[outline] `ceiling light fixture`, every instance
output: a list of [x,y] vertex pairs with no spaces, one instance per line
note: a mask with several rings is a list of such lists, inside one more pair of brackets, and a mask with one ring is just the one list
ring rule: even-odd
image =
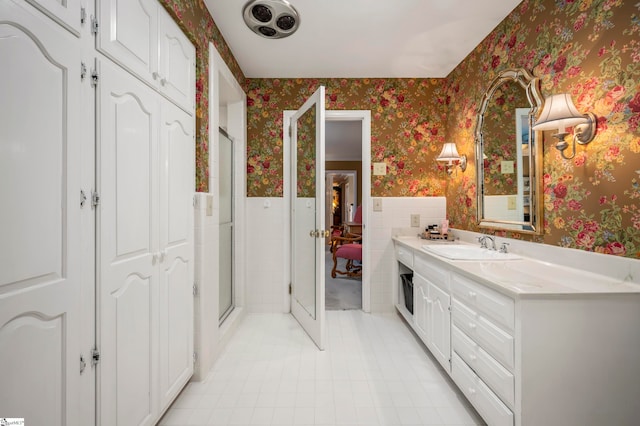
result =
[[292,34],[298,29],[300,20],[298,13],[293,6],[284,0],[251,0],[243,7],[243,17],[246,24],[253,32],[263,37],[272,39],[283,38]]

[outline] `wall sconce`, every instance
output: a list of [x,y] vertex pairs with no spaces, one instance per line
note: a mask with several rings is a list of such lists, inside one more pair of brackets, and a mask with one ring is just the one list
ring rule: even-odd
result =
[[[557,94],[546,98],[542,112],[532,127],[533,130],[553,130],[558,129],[558,133],[552,135],[559,140],[555,146],[561,152],[561,156],[565,159],[572,159],[576,153],[576,142],[582,145],[587,144],[594,139],[596,131],[596,116],[592,113],[581,114],[575,107],[569,94]],[[572,151],[571,156],[566,156],[564,152],[567,148],[569,144],[563,139],[571,133],[566,132],[566,127],[574,126],[574,130],[572,136]]]
[[454,160],[463,172],[466,170],[467,160],[466,155],[459,156],[455,143],[445,143],[441,152],[435,161],[447,161],[447,174],[451,175],[453,171],[454,164]]

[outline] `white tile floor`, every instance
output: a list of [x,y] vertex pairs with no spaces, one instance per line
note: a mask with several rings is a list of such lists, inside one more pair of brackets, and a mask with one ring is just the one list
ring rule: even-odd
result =
[[198,425],[291,425],[300,426],[323,425],[484,425],[482,420],[396,314],[374,315],[356,311],[327,311],[328,345],[324,352],[319,351],[291,315],[273,314],[252,314],[247,316],[216,363],[206,381],[189,383],[159,424],[169,426]]

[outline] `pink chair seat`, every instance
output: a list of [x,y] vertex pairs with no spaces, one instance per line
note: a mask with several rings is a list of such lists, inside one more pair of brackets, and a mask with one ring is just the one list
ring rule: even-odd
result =
[[351,244],[347,244],[339,246],[335,254],[339,258],[362,261],[362,244],[352,243]]

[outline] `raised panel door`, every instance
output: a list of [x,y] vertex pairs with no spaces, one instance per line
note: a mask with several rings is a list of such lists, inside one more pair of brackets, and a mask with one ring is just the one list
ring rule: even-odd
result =
[[80,71],[79,39],[26,3],[4,0],[0,5],[0,96],[0,234],[0,379],[0,412],[2,416],[24,418],[27,425],[79,425],[79,403],[94,403],[82,400],[79,390],[81,341],[80,336],[81,311],[80,306],[82,255],[80,248],[81,230],[79,194],[80,186]]
[[77,36],[80,34],[81,4],[80,0],[26,0],[31,4],[42,11],[54,20],[63,26]]
[[451,337],[450,297],[450,295],[434,284],[429,283],[428,288],[428,293],[430,301],[429,309],[428,322],[430,348],[433,354],[444,367],[446,371],[450,371]]
[[162,7],[158,11],[159,33],[159,73],[160,91],[192,115],[195,109],[195,48],[179,27]]
[[97,37],[97,49],[134,74],[156,87],[159,83],[158,64],[158,5],[157,0],[99,0],[98,9],[99,29]]
[[154,425],[158,414],[157,370],[158,366],[158,263],[160,259],[157,234],[158,220],[156,214],[158,207],[158,137],[159,111],[157,94],[126,72],[107,61],[101,61],[97,123],[100,130],[98,180],[101,196],[98,214],[98,233],[99,269],[98,286],[99,308],[97,321],[99,325],[99,343],[103,358],[99,366],[99,418],[102,425]]
[[160,400],[161,409],[165,408],[175,397],[193,373],[193,284],[194,266],[193,205],[195,166],[194,117],[167,101],[162,101],[162,114],[160,122],[160,191],[159,196],[160,282],[160,324]]

